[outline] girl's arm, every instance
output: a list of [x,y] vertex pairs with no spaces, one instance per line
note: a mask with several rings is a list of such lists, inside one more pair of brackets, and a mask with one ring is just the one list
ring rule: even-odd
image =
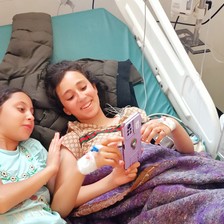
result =
[[[47,162],[47,167],[38,173],[34,175],[28,179],[18,182],[3,184],[0,180],[0,212],[1,214],[6,212],[21,202],[29,198],[34,194],[44,185],[48,182],[50,178],[54,176],[58,172],[60,159],[60,146],[59,137],[58,132],[50,145],[49,150]],[[57,144],[54,143],[56,142]]]
[[39,190],[42,186],[46,184],[49,179],[56,173],[54,168],[50,166],[48,166],[43,170],[28,179],[19,182],[4,184],[0,181],[0,213],[2,214],[6,212],[21,202],[29,198]]

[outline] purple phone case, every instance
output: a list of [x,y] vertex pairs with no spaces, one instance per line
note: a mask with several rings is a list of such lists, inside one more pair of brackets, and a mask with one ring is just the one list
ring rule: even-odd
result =
[[125,169],[126,169],[131,165],[139,160],[140,157],[142,152],[141,147],[141,131],[140,133],[141,127],[141,120],[142,122],[141,115],[137,112],[136,112],[123,122],[121,130],[121,135],[122,135],[124,139],[122,147],[122,153],[123,159],[125,163]]

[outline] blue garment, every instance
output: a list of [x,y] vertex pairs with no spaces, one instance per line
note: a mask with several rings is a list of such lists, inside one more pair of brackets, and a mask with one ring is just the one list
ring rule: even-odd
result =
[[[14,182],[18,182],[26,179],[43,170],[46,166],[47,154],[47,150],[42,146],[40,142],[31,138],[27,140],[20,143],[15,151],[0,149],[0,177],[3,184]],[[47,187],[43,186],[42,188],[28,199],[22,202],[4,214],[0,215],[0,223],[9,224],[62,224],[66,223],[60,216],[57,212],[53,212],[49,206],[50,200],[50,195],[49,191]]]

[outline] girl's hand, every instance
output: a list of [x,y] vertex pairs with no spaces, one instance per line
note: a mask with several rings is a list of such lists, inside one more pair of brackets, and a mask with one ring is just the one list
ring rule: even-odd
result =
[[119,150],[118,146],[120,143],[120,146],[123,139],[122,137],[115,137],[113,138],[109,138],[101,143],[102,147],[103,148],[100,148],[99,152],[95,153],[95,160],[98,168],[104,166],[104,165],[108,165],[114,167],[118,165],[120,160],[122,159],[120,150]]
[[124,184],[128,183],[132,181],[136,178],[138,170],[138,167],[141,165],[139,164],[141,163],[137,162],[132,165],[126,170],[124,168],[124,161],[122,160],[120,160],[118,166],[116,166],[113,170],[110,175],[111,175],[112,183],[117,187]]
[[62,140],[60,137],[59,133],[55,133],[55,135],[50,144],[48,152],[47,164],[47,168],[51,168],[55,175],[58,172],[60,164],[60,148]]
[[155,139],[155,144],[159,144],[160,142],[163,138],[171,133],[171,129],[166,125],[159,121],[159,119],[153,119],[142,125],[141,131],[142,137],[142,141],[148,143],[150,143],[153,138]]

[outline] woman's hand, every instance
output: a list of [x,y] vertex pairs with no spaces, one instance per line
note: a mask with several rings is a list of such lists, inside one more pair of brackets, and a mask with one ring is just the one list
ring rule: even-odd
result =
[[[161,122],[160,119],[153,119],[142,125],[141,131],[142,137],[142,141],[148,143],[150,143],[153,138],[155,139],[155,144],[159,144],[160,142],[163,138],[171,133],[171,129],[166,125]],[[177,122],[173,120],[175,119],[170,118],[168,119],[172,119],[172,121],[176,123]]]
[[118,165],[120,160],[122,159],[120,149],[119,151],[118,145],[121,145],[121,143],[123,139],[122,137],[116,137],[112,138],[109,138],[101,143],[102,146],[99,151],[100,152],[94,153],[95,160],[98,168],[103,167],[101,166],[108,165],[114,167]]
[[154,119],[149,121],[143,125],[142,126],[141,132],[142,136],[142,141],[149,143],[152,139],[153,137],[155,140],[155,144],[159,144],[164,137],[168,135],[172,135],[172,139],[174,143],[175,147],[176,150],[182,153],[190,153],[190,154],[194,152],[194,147],[192,141],[189,136],[185,129],[182,127],[176,119],[168,117],[162,117],[158,119]]
[[112,183],[117,187],[124,184],[128,183],[132,181],[136,178],[138,170],[138,168],[140,165],[139,161],[133,164],[127,169],[125,171],[124,165],[124,161],[122,160],[120,160],[118,166],[116,166],[113,170],[110,175],[111,175],[111,185]]

